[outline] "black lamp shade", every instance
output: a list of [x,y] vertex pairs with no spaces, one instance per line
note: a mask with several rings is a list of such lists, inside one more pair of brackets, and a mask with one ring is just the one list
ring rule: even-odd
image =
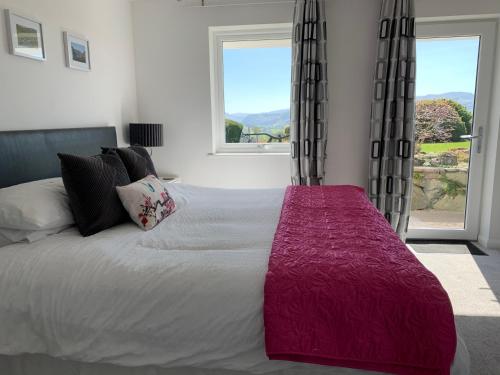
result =
[[134,123],[129,124],[129,129],[130,145],[139,145],[145,147],[159,147],[163,146],[163,124],[156,124]]

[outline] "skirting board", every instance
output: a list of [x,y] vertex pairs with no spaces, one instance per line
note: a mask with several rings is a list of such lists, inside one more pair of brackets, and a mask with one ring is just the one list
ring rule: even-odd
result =
[[484,247],[489,250],[500,250],[500,239],[492,238],[487,238],[486,236],[480,235],[479,234],[478,242]]

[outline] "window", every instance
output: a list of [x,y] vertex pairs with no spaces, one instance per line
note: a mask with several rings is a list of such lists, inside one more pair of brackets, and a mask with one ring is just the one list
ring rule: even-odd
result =
[[210,27],[211,79],[213,146],[214,153],[289,153],[291,57],[291,24],[278,24],[276,25],[266,25]]

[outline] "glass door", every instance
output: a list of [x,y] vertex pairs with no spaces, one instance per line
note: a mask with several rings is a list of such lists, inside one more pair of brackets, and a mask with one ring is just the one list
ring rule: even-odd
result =
[[416,139],[412,202],[408,238],[477,240],[479,225],[479,208],[481,197],[484,155],[483,149],[488,120],[495,32],[495,22],[421,22],[417,23]]

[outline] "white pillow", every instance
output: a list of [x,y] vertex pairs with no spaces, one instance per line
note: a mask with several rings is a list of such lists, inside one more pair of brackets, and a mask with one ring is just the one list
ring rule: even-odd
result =
[[58,233],[71,226],[64,226],[56,228],[44,230],[21,230],[0,228],[0,247],[15,243],[22,242],[26,242],[31,243],[45,238],[53,234]]
[[131,218],[138,226],[144,230],[150,230],[175,211],[175,203],[160,180],[152,175],[147,176],[147,177],[125,186],[117,186],[116,188],[121,201]]
[[11,241],[7,238],[3,236],[1,232],[0,233],[0,247],[6,246],[12,244],[12,241]]
[[46,230],[64,227],[74,224],[74,219],[69,204],[69,200],[61,178],[53,178],[49,179],[31,182],[0,189],[0,228],[20,230]]

